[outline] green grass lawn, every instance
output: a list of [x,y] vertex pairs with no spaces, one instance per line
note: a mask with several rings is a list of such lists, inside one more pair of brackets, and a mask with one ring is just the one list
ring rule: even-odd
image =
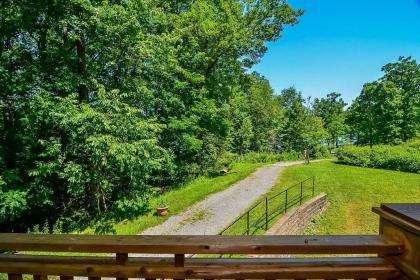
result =
[[[166,193],[162,196],[169,206],[169,214],[164,217],[159,217],[154,215],[154,208],[158,203],[158,199],[152,199],[150,212],[135,219],[131,220],[126,220],[116,224],[113,227],[117,234],[137,234],[149,228],[157,225],[167,220],[170,216],[175,215],[187,210],[190,205],[202,200],[209,195],[223,190],[238,181],[243,179],[260,167],[268,163],[236,163],[227,175],[210,178],[208,177],[200,177],[183,187]],[[88,229],[83,233],[92,233],[93,229]]]
[[[330,161],[325,161],[304,165],[286,167],[278,178],[277,182],[267,195],[270,197],[299,182],[315,175],[315,195],[321,192],[327,193],[330,205],[326,212],[321,216],[315,219],[305,232],[309,234],[372,234],[378,232],[378,216],[372,212],[371,208],[385,202],[420,202],[420,175],[418,174],[343,165]],[[244,217],[227,230],[225,234],[240,235],[246,230],[246,217]],[[252,210],[250,217],[251,223],[265,213],[265,203],[262,203]],[[274,208],[284,203],[285,197],[282,195],[269,203],[269,213]],[[311,195],[311,180],[304,184],[304,193],[307,200]],[[252,234],[265,234],[264,226],[253,230]],[[270,228],[283,214],[281,213],[268,223]],[[298,188],[292,191],[288,198],[297,194]]]
[[327,161],[308,165],[293,166],[285,169],[280,177],[281,184],[278,184],[274,189],[281,189],[287,186],[310,176],[316,176],[316,193],[325,192],[328,196],[330,202],[330,206],[322,216],[314,220],[307,230],[307,234],[373,234],[378,232],[378,216],[371,211],[372,206],[378,206],[382,203],[391,202],[420,202],[420,175],[418,174],[393,171],[341,165],[331,161]]

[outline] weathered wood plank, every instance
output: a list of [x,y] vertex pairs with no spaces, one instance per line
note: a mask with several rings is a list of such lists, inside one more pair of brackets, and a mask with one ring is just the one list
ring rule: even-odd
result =
[[377,214],[382,218],[387,220],[404,229],[409,231],[416,235],[420,236],[420,226],[419,226],[415,223],[410,222],[411,219],[406,219],[402,217],[400,216],[402,215],[397,215],[392,211],[388,211],[378,207],[374,207],[373,206],[372,211]]
[[419,227],[420,227],[420,203],[383,203],[380,208],[383,210],[388,212]]
[[230,279],[259,279],[263,278],[267,279],[304,279],[309,278],[314,279],[332,279],[355,278],[383,278],[390,279],[398,277],[400,273],[391,265],[386,266],[374,267],[355,266],[338,267],[299,267],[291,269],[288,267],[254,267],[250,268],[242,267],[226,267],[222,268],[206,267],[185,268],[171,267],[164,268],[148,267],[143,268],[144,274],[158,278],[168,278],[172,277],[176,278],[197,279],[207,278]]
[[344,258],[274,259],[270,260],[250,259],[243,260],[239,259],[230,260],[214,259],[190,259],[185,261],[185,267],[174,267],[169,258],[159,262],[155,259],[150,263],[129,260],[123,265],[104,263],[97,261],[84,263],[72,257],[68,257],[69,261],[65,263],[62,257],[61,264],[44,262],[40,265],[38,261],[28,262],[21,261],[13,262],[8,262],[4,259],[0,261],[0,272],[11,273],[61,275],[67,275],[97,277],[145,278],[151,279],[160,278],[189,278],[216,279],[221,278],[242,279],[263,278],[267,279],[294,278],[302,279],[309,278],[369,278],[373,277],[382,278],[392,278],[397,276],[397,270],[388,262],[381,258]]
[[[371,265],[380,265],[388,263],[383,258],[373,257],[325,257],[321,258],[230,258],[226,259],[216,258],[186,258],[184,266],[205,265],[225,265],[227,266],[240,264],[271,265],[280,265],[295,266],[311,264],[312,265],[330,265],[338,263],[345,265],[349,264],[352,265],[356,264]],[[14,262],[37,263],[41,265],[46,264],[84,264],[88,265],[92,264],[107,265],[117,264],[115,258],[108,256],[101,257],[89,256],[56,256],[34,255],[27,255],[17,254],[15,255],[0,255],[0,262]],[[128,265],[145,266],[156,265],[165,265],[174,266],[174,259],[170,257],[130,257],[125,264]]]
[[183,254],[222,254],[226,253],[251,254],[370,254],[374,253],[385,254],[401,253],[404,249],[402,244],[386,240],[383,236],[371,235],[340,235],[310,236],[140,236],[113,236],[91,235],[46,235],[1,233],[0,238],[0,250],[80,252],[109,253],[160,253]]

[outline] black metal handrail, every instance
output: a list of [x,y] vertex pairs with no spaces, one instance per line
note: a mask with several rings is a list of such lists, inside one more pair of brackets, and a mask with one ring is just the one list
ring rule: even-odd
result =
[[[288,209],[295,205],[299,203],[301,204],[305,198],[305,188],[304,183],[311,180],[312,181],[311,190],[311,197],[313,197],[315,193],[315,177],[313,176],[291,186],[280,192],[270,197],[266,196],[255,204],[223,230],[218,235],[222,235],[231,228],[237,223],[246,217],[246,230],[241,235],[249,235],[253,233],[260,228],[264,226],[265,230],[269,230],[268,229],[269,222],[282,213],[286,213]],[[263,214],[258,217],[252,222],[250,220],[251,215],[254,209],[260,205],[265,202],[265,210]],[[269,208],[269,203],[280,196],[284,194],[284,201],[280,202],[270,213]],[[298,188],[299,186],[300,190],[297,195],[291,196],[291,191]],[[254,232],[250,233],[252,228],[255,228]]]

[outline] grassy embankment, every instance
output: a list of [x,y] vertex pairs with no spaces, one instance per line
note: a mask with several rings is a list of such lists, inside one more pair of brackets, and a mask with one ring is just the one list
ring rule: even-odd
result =
[[[116,234],[137,234],[149,228],[160,224],[172,216],[183,212],[187,210],[189,206],[204,199],[211,194],[222,191],[237,182],[247,177],[258,168],[265,165],[280,161],[289,161],[299,159],[300,155],[296,153],[270,154],[264,153],[249,153],[238,158],[239,162],[233,164],[229,172],[225,175],[214,177],[201,176],[195,179],[191,182],[177,189],[167,192],[160,197],[151,200],[149,212],[134,219],[130,220],[126,220],[110,225]],[[155,208],[162,199],[169,207],[169,216],[161,217],[155,215]],[[93,233],[94,229],[90,228],[82,232],[85,233]]]
[[[207,177],[203,176],[196,179],[181,188],[166,193],[160,198],[152,199],[150,210],[147,214],[140,216],[132,220],[126,220],[113,225],[113,227],[117,234],[138,234],[146,229],[157,225],[163,222],[173,215],[179,214],[195,203],[202,200],[209,195],[223,190],[238,181],[243,179],[260,167],[268,163],[236,163],[227,175],[215,177]],[[161,198],[169,205],[169,216],[161,217],[154,215],[154,209]],[[90,232],[91,230],[85,231]]]
[[[312,176],[316,176],[315,193],[326,192],[330,202],[330,206],[322,216],[315,219],[305,232],[309,234],[373,234],[378,232],[378,216],[371,211],[372,206],[377,206],[384,202],[420,202],[420,174],[386,170],[358,167],[338,164],[332,161],[326,161],[305,165],[292,166],[285,168],[279,178],[277,183],[267,195],[273,195],[298,182]],[[227,234],[239,234],[245,230],[247,220],[243,219],[229,230]],[[251,219],[263,215],[265,208],[264,203],[254,210]],[[263,234],[265,230],[259,229],[255,234]],[[280,215],[269,224],[271,225],[282,216]],[[283,197],[277,201],[279,205],[284,201]],[[311,187],[307,185],[307,190]]]
[[386,202],[420,202],[420,174],[342,165],[331,162],[323,162],[302,166],[288,167],[281,176],[283,186],[309,176],[316,176],[316,193],[323,192],[327,193],[330,202],[330,206],[322,216],[318,218],[310,225],[306,231],[309,234],[373,234],[378,233],[378,216],[371,211],[371,208]]

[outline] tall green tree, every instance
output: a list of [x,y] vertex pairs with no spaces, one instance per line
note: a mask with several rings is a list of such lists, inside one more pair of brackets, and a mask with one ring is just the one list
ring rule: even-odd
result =
[[361,93],[352,104],[349,113],[349,121],[355,131],[357,138],[358,144],[369,144],[371,147],[376,144],[389,143],[397,143],[402,140],[401,127],[402,120],[401,103],[401,91],[391,82],[374,82],[365,84]]
[[284,109],[286,119],[282,129],[279,132],[283,150],[288,151],[295,151],[302,152],[306,149],[309,150],[313,154],[317,153],[320,149],[322,143],[327,136],[324,128],[324,124],[322,118],[315,115],[313,113],[305,104],[305,100],[303,99],[302,94],[292,87],[282,91],[280,98],[280,102]]
[[410,57],[400,57],[398,61],[399,62],[386,64],[382,69],[385,74],[382,79],[384,81],[388,81],[394,83],[400,91],[401,95],[401,103],[400,107],[402,112],[402,120],[400,125],[401,131],[401,137],[404,142],[415,137],[420,131],[420,64]]
[[324,98],[315,98],[313,105],[314,114],[322,118],[325,128],[329,135],[327,139],[328,145],[332,144],[338,147],[340,139],[342,140],[346,137],[347,131],[347,126],[345,122],[345,106],[347,105],[341,97],[341,94],[334,92],[329,94]]
[[356,138],[357,143],[373,145],[378,144],[396,144],[400,142],[409,140],[418,136],[420,131],[420,65],[413,59],[409,57],[400,57],[399,61],[395,63],[390,63],[381,68],[384,72],[384,76],[377,81],[365,85],[360,95],[353,103],[349,111],[347,119]]

